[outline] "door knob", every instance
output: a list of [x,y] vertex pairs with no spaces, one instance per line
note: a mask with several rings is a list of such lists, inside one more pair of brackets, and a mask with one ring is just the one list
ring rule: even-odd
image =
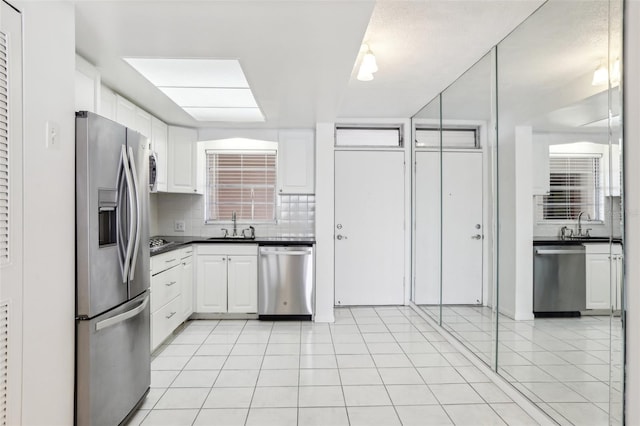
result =
[[478,234],[475,235],[470,238],[477,240],[481,240],[482,239],[482,235]]
[[345,239],[346,241],[347,237],[339,234],[335,237],[339,240]]

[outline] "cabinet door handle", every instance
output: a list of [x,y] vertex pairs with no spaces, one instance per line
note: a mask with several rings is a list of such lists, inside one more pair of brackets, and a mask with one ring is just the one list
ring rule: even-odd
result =
[[230,261],[231,261],[231,260],[230,256],[227,260]]
[[176,261],[176,258],[172,258],[174,259],[166,260],[165,263],[168,263]]
[[166,319],[169,319],[173,317],[176,313],[177,312],[171,312],[170,314],[166,316]]
[[164,284],[167,286],[171,286],[177,283],[176,281],[174,281]]

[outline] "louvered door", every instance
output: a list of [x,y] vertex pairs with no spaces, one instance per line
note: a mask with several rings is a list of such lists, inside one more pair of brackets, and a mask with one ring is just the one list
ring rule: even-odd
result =
[[21,35],[21,18],[19,13],[2,0],[0,4],[0,426],[21,424],[22,328],[22,251],[22,196],[23,192],[22,171],[22,85],[21,54],[22,50]]

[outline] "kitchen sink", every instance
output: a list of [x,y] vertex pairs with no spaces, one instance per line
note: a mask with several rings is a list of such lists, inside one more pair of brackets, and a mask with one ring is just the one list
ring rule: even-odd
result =
[[232,236],[227,236],[225,237],[215,237],[209,238],[206,240],[211,241],[220,241],[239,240],[253,240],[256,238],[254,237]]
[[609,242],[611,238],[607,237],[580,237],[578,238],[568,238],[563,241],[565,241],[582,243],[587,242]]

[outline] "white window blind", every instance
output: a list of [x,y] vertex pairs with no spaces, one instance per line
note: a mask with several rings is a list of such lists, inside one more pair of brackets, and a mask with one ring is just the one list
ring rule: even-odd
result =
[[245,153],[241,152],[206,151],[207,172],[205,218],[206,222],[231,220],[234,211],[238,220],[256,222],[275,221],[276,197],[277,155],[275,151]]
[[601,172],[601,156],[591,155],[577,155],[551,154],[549,159],[550,171],[550,193],[546,195],[537,197],[536,214],[538,221],[569,220],[577,220],[580,212],[588,214],[591,220],[602,221],[604,213],[604,193],[601,183],[602,179]]
[[[479,147],[477,135],[477,129],[473,128],[462,128],[458,129],[442,129],[442,148],[448,148],[473,149]],[[424,128],[415,130],[415,142],[416,148],[440,148],[440,130],[435,128],[431,129]]]
[[10,217],[9,200],[10,176],[8,124],[8,74],[7,51],[7,39],[5,34],[0,32],[0,265],[9,263],[9,233]]

